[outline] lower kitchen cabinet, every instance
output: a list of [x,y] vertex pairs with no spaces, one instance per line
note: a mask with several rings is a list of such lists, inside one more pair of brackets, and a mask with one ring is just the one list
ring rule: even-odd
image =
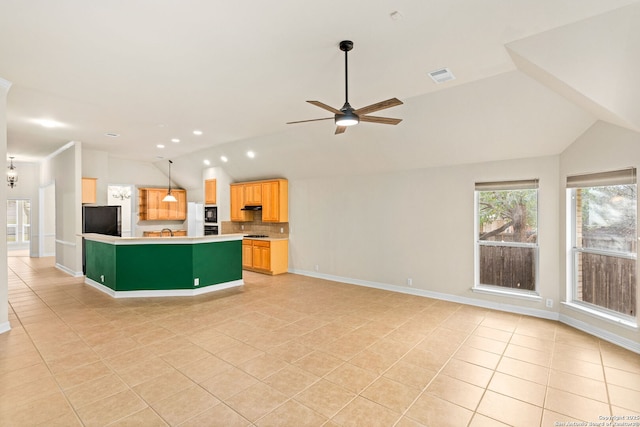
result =
[[243,261],[243,268],[249,270],[273,275],[286,273],[288,269],[288,240],[263,240],[243,239],[242,249]]
[[163,232],[159,231],[144,231],[143,233],[143,237],[186,237],[187,235],[187,231],[185,230],[172,230],[173,235],[167,231]]

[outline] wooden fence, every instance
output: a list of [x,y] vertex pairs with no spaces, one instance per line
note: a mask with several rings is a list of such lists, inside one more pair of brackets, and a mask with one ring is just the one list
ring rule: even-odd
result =
[[[577,299],[589,303],[631,316],[635,316],[636,310],[636,260],[604,255],[585,253],[579,253],[578,262],[582,273],[578,275],[577,294]],[[496,246],[480,246],[480,283],[508,288],[528,290],[535,290],[535,250],[531,248]]]
[[578,281],[578,295],[582,294],[582,301],[635,317],[636,307],[636,260],[588,253],[579,253],[578,263],[582,263],[582,274]]
[[523,247],[487,246],[480,245],[480,284],[492,285],[509,288],[528,290],[535,290],[535,249]]

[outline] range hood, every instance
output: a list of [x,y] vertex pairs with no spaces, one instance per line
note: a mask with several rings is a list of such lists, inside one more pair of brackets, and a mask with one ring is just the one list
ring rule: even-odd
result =
[[246,205],[246,206],[241,209],[241,210],[246,211],[260,211],[262,210],[262,206],[260,205]]

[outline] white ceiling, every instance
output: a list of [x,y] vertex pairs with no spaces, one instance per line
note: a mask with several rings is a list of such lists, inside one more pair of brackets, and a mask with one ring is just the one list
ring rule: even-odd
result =
[[[0,2],[0,77],[13,83],[8,96],[8,154],[24,162],[41,158],[70,141],[81,141],[84,148],[110,152],[111,156],[156,162],[161,157],[185,160],[173,166],[185,173],[202,167],[204,157],[217,166],[222,153],[231,159],[224,166],[232,176],[249,178],[273,175],[296,176],[372,172],[554,154],[560,152],[599,119],[635,130],[640,129],[640,3],[636,0],[485,0],[309,1],[289,0],[238,2],[202,0],[112,0],[107,2],[22,0]],[[404,119],[398,126],[363,123],[336,137],[332,120],[286,126],[288,121],[327,117],[331,114],[303,101],[316,99],[339,109],[344,101],[344,55],[337,47],[342,39],[354,40],[355,48],[349,55],[349,102],[357,108],[396,96],[406,104],[373,114]],[[426,72],[448,66],[458,79],[437,86]],[[49,130],[32,122],[46,117],[65,126]],[[246,149],[256,150],[257,157],[250,161],[243,154]],[[396,10],[403,16],[397,21],[389,16]],[[194,128],[205,132],[201,137],[192,134]],[[103,135],[110,132],[120,134],[116,139]]]

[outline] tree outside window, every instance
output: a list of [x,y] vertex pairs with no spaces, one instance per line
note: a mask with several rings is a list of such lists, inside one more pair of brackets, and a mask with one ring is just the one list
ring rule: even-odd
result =
[[537,279],[538,237],[537,220],[538,200],[537,180],[502,182],[476,184],[477,262],[476,287],[493,287],[506,288],[513,291],[535,292]]

